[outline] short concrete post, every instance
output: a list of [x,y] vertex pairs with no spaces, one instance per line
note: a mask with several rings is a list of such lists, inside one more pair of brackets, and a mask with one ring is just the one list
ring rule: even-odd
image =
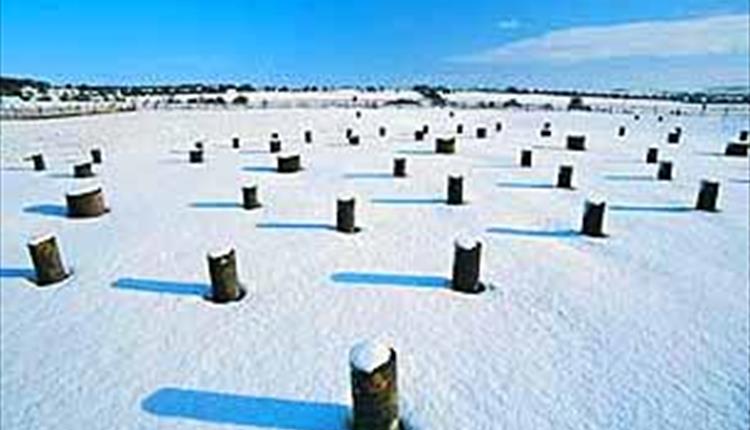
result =
[[240,147],[240,138],[238,137],[233,137],[232,140],[232,148],[235,149],[239,149]]
[[39,286],[44,286],[60,282],[69,276],[63,264],[55,237],[51,235],[46,235],[34,239],[28,243],[28,247],[35,273],[35,283]]
[[378,129],[379,138],[380,137],[386,137],[387,131],[386,127],[382,126]]
[[601,237],[605,236],[603,232],[603,225],[606,206],[605,202],[596,203],[587,200],[584,206],[584,210],[581,233],[588,236],[597,237]]
[[85,162],[83,163],[77,164],[73,166],[73,174],[74,178],[89,178],[94,176],[93,170],[91,162]]
[[406,158],[395,158],[393,165],[393,176],[399,178],[406,177]]
[[34,154],[25,159],[26,160],[30,160],[33,162],[34,170],[37,171],[43,171],[46,169],[46,165],[42,153],[37,153],[39,154]]
[[448,176],[447,197],[447,205],[459,205],[463,204],[463,176]]
[[348,138],[349,145],[355,145],[355,146],[360,144],[360,136],[358,135],[353,135]]
[[449,117],[452,118],[456,115],[455,114],[454,111],[449,111]]
[[242,189],[242,204],[244,209],[248,210],[252,210],[258,208],[262,206],[258,200],[257,189],[256,184],[251,186],[244,186]]
[[741,142],[745,142],[749,140],[750,131],[748,130],[741,130],[739,134],[739,141]]
[[681,134],[677,131],[673,131],[669,133],[668,132],[667,141],[670,144],[677,144],[679,143]]
[[337,231],[350,234],[358,232],[360,230],[355,223],[355,198],[352,196],[345,196],[337,199],[337,205],[336,228]]
[[651,147],[653,148],[648,148],[646,159],[646,163],[650,164],[654,164],[658,162],[658,148]]
[[716,181],[702,180],[700,184],[700,188],[697,199],[696,205],[696,209],[704,211],[715,212],[717,211],[717,204],[719,189],[719,182]]
[[525,149],[521,151],[521,155],[520,162],[521,167],[532,167],[532,150],[528,149]]
[[540,132],[540,136],[543,138],[547,138],[551,137],[552,133],[551,130],[547,129],[542,129]]
[[67,211],[69,217],[74,218],[97,217],[109,211],[105,204],[102,189],[98,187],[91,189],[87,189],[68,194],[66,194]]
[[429,134],[429,125],[425,124],[424,124],[422,128],[422,133],[425,135]]
[[657,119],[659,123],[660,122],[663,122],[664,118],[662,115],[659,115]]
[[203,161],[203,151],[199,149],[195,149],[197,150],[190,150],[189,153],[189,162],[192,163],[202,163]]
[[497,132],[501,132],[503,127],[501,122],[496,122],[495,125],[495,131]]
[[456,127],[456,134],[463,134],[464,130],[464,128],[463,124],[458,124]]
[[313,134],[311,130],[306,130],[304,133],[304,143],[309,144],[313,143]]
[[456,137],[447,138],[443,138],[437,137],[435,140],[435,152],[439,154],[454,154],[456,150]]
[[351,390],[353,401],[353,430],[396,430],[400,429],[397,372],[397,359],[395,350],[389,346],[370,342],[364,342],[356,345],[351,349],[349,355],[351,386]]
[[465,293],[480,293],[485,289],[484,285],[480,282],[480,273],[481,253],[482,245],[480,241],[472,238],[460,238],[454,242],[454,256],[452,272],[452,280],[451,287],[453,290]]
[[238,276],[236,264],[236,256],[234,248],[229,250],[216,253],[210,253],[207,255],[211,285],[211,289],[210,300],[217,303],[226,303],[242,299],[243,293]]
[[626,133],[626,127],[624,126],[620,126],[618,130],[618,136],[620,137],[624,137]]
[[280,140],[276,139],[272,139],[269,143],[269,152],[272,153],[276,153],[281,152],[281,146],[282,144]]
[[568,135],[566,141],[566,146],[568,150],[577,151],[585,151],[586,147],[585,148],[585,143],[586,137],[583,135]]
[[362,115],[361,110],[360,112],[359,110],[355,112],[355,117],[358,119],[362,117]]
[[277,173],[291,173],[298,172],[301,168],[301,156],[297,154],[292,155],[284,156],[279,156],[277,159]]
[[349,128],[347,128],[345,134],[346,139],[348,139],[354,134],[353,129]]
[[194,145],[195,149],[200,150],[202,150],[204,147],[203,143],[199,141],[197,142],[195,142]]
[[487,129],[483,127],[478,127],[476,130],[476,138],[479,139],[485,139],[487,136]]
[[277,132],[272,132],[271,135],[271,140],[279,140],[279,133]]
[[731,142],[726,145],[725,150],[725,156],[732,156],[747,157],[749,152],[750,144],[746,143],[736,142]]
[[572,189],[572,184],[573,166],[567,165],[563,165],[559,167],[557,182],[557,188]]
[[423,130],[418,130],[414,132],[414,137],[415,141],[423,141],[424,137],[424,135]]
[[661,161],[658,168],[657,177],[658,180],[664,180],[668,181],[672,179],[673,166],[672,162],[668,161]]
[[634,116],[634,120],[637,121],[641,120],[640,119],[640,115],[636,114]]
[[92,162],[95,164],[101,164],[103,160],[102,159],[102,152],[100,148],[94,148],[90,150],[90,151]]

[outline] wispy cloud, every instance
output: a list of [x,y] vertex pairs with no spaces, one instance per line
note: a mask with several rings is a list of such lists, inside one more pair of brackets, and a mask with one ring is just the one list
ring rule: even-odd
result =
[[576,27],[549,32],[540,36],[520,40],[466,56],[454,57],[449,60],[465,63],[494,64],[526,62],[570,63],[593,60],[634,57],[650,57],[669,58],[689,56],[746,54],[750,51],[748,37],[750,33],[750,15],[738,14],[672,21],[645,21],[606,26]]
[[498,28],[505,30],[513,30],[518,28],[521,26],[521,22],[519,20],[512,18],[508,19],[505,19],[498,22]]

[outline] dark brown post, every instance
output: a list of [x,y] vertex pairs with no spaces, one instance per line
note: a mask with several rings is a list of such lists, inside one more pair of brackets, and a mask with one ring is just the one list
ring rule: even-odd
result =
[[520,163],[521,167],[532,167],[532,151],[528,149],[525,149],[521,151],[521,156]]
[[640,115],[636,114],[634,116],[634,120],[637,121],[641,120],[640,119]]
[[189,162],[192,163],[202,163],[203,161],[203,151],[198,149],[196,150],[190,150],[189,153]]
[[746,143],[731,142],[726,145],[725,150],[725,156],[734,156],[747,157],[749,152],[750,144]]
[[207,255],[211,285],[211,291],[210,300],[217,303],[226,303],[239,300],[242,298],[243,293],[237,273],[235,249],[231,249],[227,252],[222,254],[214,254],[210,253]]
[[194,147],[198,150],[202,150],[204,146],[202,142],[198,141],[199,142],[195,142]]
[[362,115],[361,111],[358,110],[357,112],[356,110],[355,117],[359,119],[360,117],[361,119]]
[[659,115],[657,119],[659,123],[660,122],[663,122],[664,118],[662,115]]
[[246,186],[242,188],[243,208],[247,210],[250,210],[258,208],[262,206],[258,200],[257,191],[257,185],[251,186]]
[[456,137],[446,138],[441,138],[439,137],[435,139],[435,146],[436,144],[435,152],[439,154],[454,154],[456,150]]
[[458,124],[456,127],[456,134],[463,134],[464,128],[463,124]]
[[573,166],[567,165],[563,165],[559,167],[557,182],[557,188],[572,189],[572,184]]
[[82,191],[70,194],[66,194],[68,216],[73,218],[96,217],[108,212],[108,209],[105,205],[102,189],[97,187],[91,190]]
[[422,133],[425,135],[429,134],[429,126],[430,125],[424,124],[422,128]]
[[36,171],[43,171],[46,169],[46,165],[42,153],[37,153],[39,154],[34,154],[24,160],[31,160],[33,163],[35,172]]
[[387,130],[386,127],[382,126],[380,127],[378,132],[380,137],[386,137]]
[[396,354],[395,350],[391,347],[370,342],[363,342],[352,348],[349,355],[352,399],[353,397],[353,430],[396,430],[400,429],[399,418],[399,411]]
[[90,150],[91,157],[94,164],[101,164],[102,162],[102,152],[100,148],[94,148]]
[[449,111],[449,117],[452,118],[456,115],[455,114],[454,111]]
[[297,154],[298,155],[280,156],[277,159],[277,172],[282,173],[291,173],[298,172],[301,168],[301,157]]
[[406,177],[406,159],[404,158],[396,158],[394,159],[393,170],[393,176],[396,177],[401,178]]
[[547,129],[542,129],[540,132],[540,136],[544,138],[552,137],[551,136],[551,130]]
[[359,145],[360,143],[360,136],[358,135],[353,135],[348,138],[348,140],[350,145]]
[[414,135],[415,141],[423,141],[424,135],[423,131],[422,130],[418,130],[414,132]]
[[585,151],[585,143],[586,137],[583,135],[568,135],[567,138],[567,146],[566,146],[568,150],[579,151]]
[[745,142],[749,140],[750,131],[748,130],[741,130],[739,134],[739,141],[741,142]]
[[483,127],[478,127],[476,130],[476,138],[479,139],[485,139],[487,136],[487,129]]
[[704,211],[715,212],[717,211],[717,204],[719,188],[719,182],[716,181],[702,180],[700,184],[700,188],[695,209]]
[[281,151],[281,141],[277,139],[271,139],[269,143],[269,152],[272,153],[277,153]]
[[232,148],[235,149],[239,149],[240,147],[240,138],[238,137],[233,137],[232,140]]
[[502,123],[500,122],[496,122],[495,127],[495,131],[497,132],[501,132],[502,130]]
[[463,176],[448,176],[447,199],[447,204],[452,205],[459,205],[463,204]]
[[620,126],[618,130],[618,136],[620,137],[624,137],[626,133],[626,127],[624,126]]
[[279,133],[277,132],[272,132],[271,135],[271,140],[279,140]]
[[455,241],[454,246],[454,257],[452,273],[452,281],[451,286],[453,290],[465,293],[480,293],[485,289],[484,285],[480,282],[480,272],[481,252],[482,244],[478,240],[470,239],[460,239]]
[[345,135],[347,139],[353,135],[353,130],[351,128],[347,128],[346,131]]
[[308,144],[311,144],[313,141],[313,135],[311,130],[306,130],[304,133],[304,142]]
[[337,206],[336,229],[337,231],[345,233],[355,233],[359,231],[355,224],[355,197],[345,197],[337,199]]
[[681,134],[677,131],[673,131],[669,133],[668,134],[667,140],[669,144],[677,144],[679,143]]
[[69,276],[64,267],[55,237],[51,235],[36,238],[28,243],[28,247],[35,271],[35,283],[39,286],[44,286],[60,282]]
[[603,228],[603,223],[606,206],[606,202],[594,203],[590,201],[585,202],[581,233],[588,236],[597,237],[604,237]]
[[658,148],[652,148],[654,147],[650,148],[649,147],[646,158],[646,163],[650,164],[654,164],[658,162]]
[[77,164],[73,166],[74,174],[74,178],[89,178],[94,176],[92,168],[92,163],[88,162]]
[[668,161],[659,162],[657,177],[658,180],[667,180],[667,181],[672,179],[672,174],[673,166],[672,162]]

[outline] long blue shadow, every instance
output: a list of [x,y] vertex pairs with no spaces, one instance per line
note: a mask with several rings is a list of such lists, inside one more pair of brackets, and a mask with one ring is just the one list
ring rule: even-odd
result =
[[433,151],[429,150],[410,150],[406,149],[408,150],[399,150],[395,152],[399,154],[410,155],[433,155],[437,154]]
[[647,206],[625,205],[612,205],[608,208],[613,211],[632,212],[644,212],[667,213],[681,213],[690,212],[694,210],[694,208],[686,206]]
[[76,177],[71,173],[50,173],[47,177],[58,179],[72,179]]
[[242,204],[235,202],[220,202],[195,202],[188,205],[193,208],[206,209],[233,209],[242,208]]
[[294,430],[346,430],[349,410],[346,406],[338,404],[258,397],[174,388],[162,388],[148,396],[141,404],[143,410],[157,416],[189,419],[206,422]]
[[47,204],[43,204],[39,205],[26,206],[23,210],[26,213],[38,214],[47,216],[60,217],[67,218],[67,208],[61,205]]
[[148,279],[126,278],[122,278],[111,284],[115,288],[132,290],[142,292],[162,293],[184,295],[191,295],[204,296],[209,292],[210,286],[206,284],[154,280]]
[[449,280],[444,277],[379,273],[357,272],[338,272],[331,275],[331,281],[338,283],[356,284],[379,285],[428,288],[446,288],[449,284]]
[[394,179],[393,175],[389,173],[379,173],[373,172],[371,173],[350,173],[342,175],[346,179]]
[[332,225],[321,223],[301,223],[289,222],[285,223],[279,222],[266,222],[256,224],[256,228],[265,229],[293,229],[326,230],[335,230],[335,227]]
[[556,187],[552,184],[544,183],[526,183],[504,182],[500,182],[495,185],[501,188],[527,189],[553,189]]
[[488,233],[528,237],[535,238],[571,238],[580,236],[580,232],[571,229],[555,230],[536,230],[522,229],[507,227],[491,227],[486,230]]
[[269,150],[255,149],[246,149],[238,151],[241,154],[268,154],[270,153]]
[[35,279],[35,274],[34,270],[25,268],[0,268],[0,278],[20,278],[24,279],[31,280]]
[[730,183],[749,184],[750,184],[750,179],[742,179],[731,178],[728,180]]
[[653,176],[649,175],[604,175],[604,179],[612,181],[654,181],[656,180]]
[[413,205],[417,205],[424,204],[422,205],[439,204],[447,202],[443,199],[435,198],[375,198],[370,200],[370,202],[376,204]]
[[247,167],[243,167],[242,170],[245,171],[261,173],[273,173],[277,171],[278,170],[274,167],[266,166],[251,166]]

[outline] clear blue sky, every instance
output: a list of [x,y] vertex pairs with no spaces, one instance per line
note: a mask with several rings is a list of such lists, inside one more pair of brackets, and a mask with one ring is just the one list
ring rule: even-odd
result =
[[4,75],[38,77],[61,83],[108,83],[245,82],[260,84],[368,84],[409,85],[420,82],[456,85],[510,85],[591,88],[635,87],[673,88],[747,84],[748,69],[746,31],[748,0],[530,0],[526,1],[356,0],[329,1],[151,0],[109,1],[1,0],[0,5],[0,71]]

